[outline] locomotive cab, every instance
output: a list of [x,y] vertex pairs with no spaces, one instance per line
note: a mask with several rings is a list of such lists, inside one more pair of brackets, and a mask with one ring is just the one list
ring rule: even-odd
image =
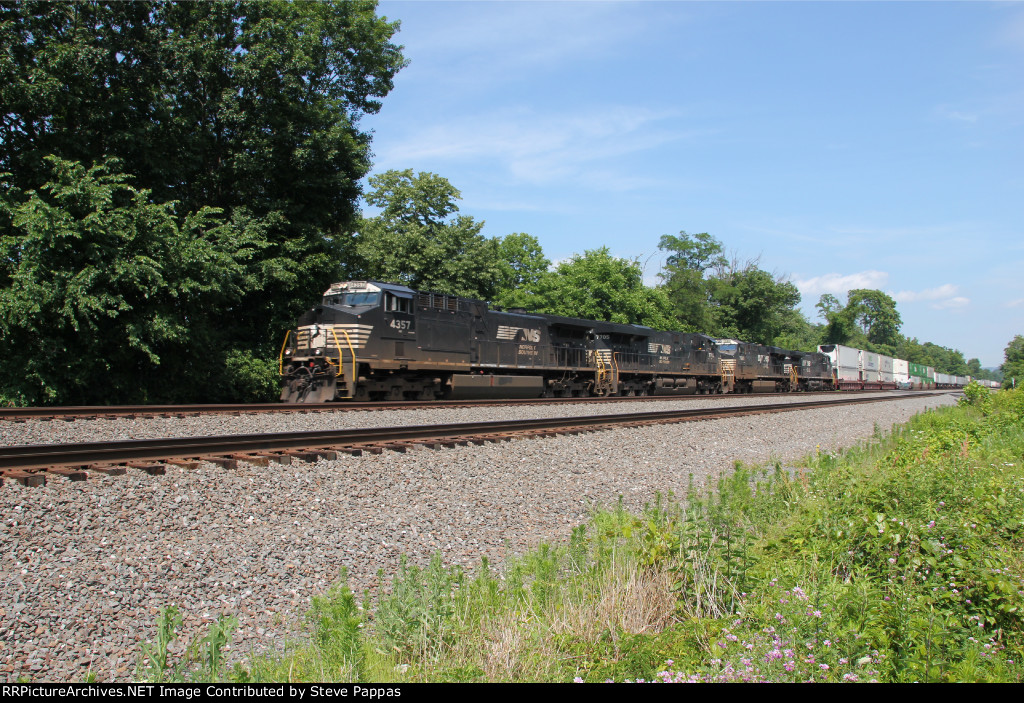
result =
[[334,284],[325,292],[321,304],[311,309],[300,317],[293,338],[290,332],[282,347],[278,370],[283,379],[281,400],[288,402],[326,402],[339,398],[356,399],[359,378],[366,361],[381,358],[385,342],[415,340],[415,318],[413,312],[413,291],[403,286],[365,281],[349,281]]

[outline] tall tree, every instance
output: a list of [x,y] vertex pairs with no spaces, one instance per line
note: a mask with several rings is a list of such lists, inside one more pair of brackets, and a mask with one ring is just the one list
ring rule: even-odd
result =
[[882,291],[866,289],[856,289],[848,292],[848,300],[845,313],[856,323],[869,341],[875,344],[896,345],[899,341],[899,332],[902,322],[893,299]]
[[1005,360],[1002,366],[1000,367],[1003,375],[1003,388],[1019,387],[1024,384],[1024,336],[1016,335],[1013,340],[1009,343],[1005,350]]
[[767,272],[755,267],[750,267],[713,280],[712,296],[717,335],[737,338],[745,341],[771,345],[790,324],[791,312],[800,301],[800,292],[791,282],[777,279]]
[[[369,135],[358,127],[362,115],[377,112],[404,60],[391,38],[399,26],[375,15],[375,2],[246,2],[190,3],[152,2],[0,2],[0,103],[5,107],[0,126],[0,173],[12,212],[28,201],[54,177],[45,156],[81,164],[83,174],[112,157],[119,159],[118,171],[153,204],[172,204],[176,216],[213,208],[260,240],[244,264],[247,284],[240,298],[228,304],[203,306],[195,313],[214,322],[231,348],[253,354],[267,349],[306,303],[317,296],[335,276],[347,251],[362,179],[369,167]],[[228,357],[230,349],[210,348],[209,365]],[[0,225],[13,237],[11,220],[0,218]]]
[[849,344],[857,332],[856,327],[846,309],[835,296],[823,293],[815,307],[819,309],[819,316],[826,322],[821,334],[821,344]]
[[677,329],[678,325],[672,314],[671,305],[662,290],[644,286],[642,269],[638,261],[612,256],[606,246],[570,258],[560,263],[537,298],[538,304],[531,308],[538,312],[628,324],[639,324],[662,330]]
[[499,281],[505,272],[499,263],[498,240],[485,238],[481,233],[484,223],[458,213],[459,192],[446,178],[425,171],[415,175],[411,169],[402,171],[391,170],[370,178],[371,192],[366,195],[367,203],[381,209],[381,214],[361,220],[356,240],[357,272],[365,277],[407,284],[412,287],[483,299],[492,299]]
[[493,303],[506,308],[529,307],[536,296],[543,290],[551,274],[549,270],[551,263],[544,255],[539,241],[531,235],[524,233],[513,233],[502,238],[498,246],[498,256],[501,273]]
[[172,204],[152,204],[149,193],[132,188],[114,161],[86,170],[79,164],[49,157],[53,180],[19,204],[0,199],[0,209],[12,225],[0,234],[6,284],[0,288],[0,395],[15,403],[90,404],[113,398],[126,402],[187,399],[190,388],[205,388],[212,400],[225,391],[217,357],[227,346],[221,329],[207,318],[206,307],[236,305],[252,281],[246,274],[247,262],[259,252],[259,238],[210,209],[179,215]]
[[658,248],[668,253],[663,270],[659,275],[663,281],[663,287],[682,329],[693,331],[710,331],[713,324],[710,302],[711,287],[705,277],[706,272],[725,263],[722,244],[707,233],[688,234],[683,230],[677,235],[662,235]]

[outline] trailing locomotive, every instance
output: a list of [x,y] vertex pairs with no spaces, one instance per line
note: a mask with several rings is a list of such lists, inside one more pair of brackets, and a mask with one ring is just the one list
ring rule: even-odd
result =
[[332,284],[320,304],[300,317],[297,328],[286,335],[279,358],[283,402],[314,402],[337,400],[384,400],[492,397],[560,397],[656,395],[768,391],[822,390],[835,388],[835,378],[827,354],[790,351],[731,340],[714,340],[704,335],[656,330],[647,327],[549,315],[491,310],[485,302],[442,294],[416,291],[401,285],[371,281],[350,281]]

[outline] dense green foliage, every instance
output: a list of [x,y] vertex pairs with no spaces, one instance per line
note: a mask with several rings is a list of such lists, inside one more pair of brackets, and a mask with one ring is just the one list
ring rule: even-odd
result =
[[800,301],[800,295],[795,285],[758,268],[756,260],[741,264],[723,257],[724,246],[708,233],[689,234],[681,232],[677,235],[663,235],[658,247],[668,253],[662,274],[663,287],[682,329],[704,333],[717,338],[729,337],[764,344],[775,344],[785,335],[788,343],[798,342],[813,347],[818,343],[809,325],[796,308]]
[[[993,393],[974,385],[960,406],[919,415],[906,426],[840,454],[817,452],[793,468],[755,471],[739,465],[710,492],[691,485],[685,502],[658,500],[636,516],[619,509],[599,511],[560,548],[546,546],[506,564],[500,578],[483,562],[472,578],[458,567],[444,567],[437,555],[425,569],[402,562],[388,592],[358,599],[342,585],[317,601],[310,615],[311,642],[211,676],[201,657],[194,679],[225,678],[235,681],[549,681],[619,681],[948,682],[1024,680],[1024,551],[1024,391]],[[181,666],[148,645],[149,679],[169,670],[180,676]],[[204,643],[226,627],[219,622]]]
[[682,230],[678,235],[662,235],[658,248],[668,253],[661,275],[665,292],[684,331],[710,333],[715,325],[712,309],[712,284],[704,277],[708,271],[726,264],[721,243],[706,233],[688,234]]
[[800,301],[800,295],[795,285],[787,281],[781,281],[765,271],[751,266],[742,270],[728,272],[713,281],[712,298],[716,305],[714,310],[717,325],[716,336],[734,338],[766,344],[773,344],[778,336],[784,331],[793,311]]
[[188,397],[181,380],[185,375],[212,383],[210,376],[225,360],[210,359],[211,351],[230,348],[224,332],[209,323],[206,306],[228,308],[240,302],[253,277],[246,264],[257,256],[263,243],[250,222],[227,222],[216,210],[205,208],[197,212],[177,214],[173,204],[152,204],[148,192],[132,188],[113,161],[87,170],[79,164],[50,157],[53,180],[21,202],[0,201],[0,212],[12,223],[2,238],[5,284],[0,290],[0,319],[4,362],[0,369],[0,386],[26,403],[86,404],[105,397],[144,402],[153,396],[172,399]]
[[638,261],[614,257],[605,246],[561,262],[549,276],[538,284],[539,293],[526,301],[526,308],[533,311],[579,318],[645,325],[657,329],[679,329],[664,291],[643,285],[643,271]]
[[480,234],[484,223],[458,214],[459,191],[446,179],[435,174],[407,170],[386,172],[369,178],[372,191],[365,197],[369,204],[381,209],[380,215],[362,219],[356,239],[356,277],[400,283],[416,289],[430,290],[480,299],[489,299],[495,294],[497,281],[504,272],[499,265],[498,242]]
[[266,398],[267,378],[238,380],[229,359],[249,359],[247,375],[269,366],[272,348],[299,311],[334,279],[346,254],[361,179],[369,168],[369,135],[358,129],[359,116],[377,111],[404,59],[390,39],[398,26],[376,16],[373,2],[224,2],[220,3],[118,2],[3,2],[0,11],[0,101],[5,106],[0,128],[0,249],[0,286],[4,302],[0,357],[33,361],[31,367],[5,364],[4,398],[30,402],[92,402],[235,399],[243,386]]
[[1013,340],[1009,343],[1005,350],[1005,360],[1001,368],[1004,379],[1003,383],[1006,388],[1024,385],[1024,336],[1016,335]]
[[527,308],[543,290],[548,278],[551,263],[545,256],[538,240],[527,233],[512,233],[501,239],[498,246],[499,265],[501,270],[493,303],[501,308]]
[[848,292],[847,304],[843,307],[834,296],[826,294],[822,296],[817,305],[827,323],[823,335],[823,343],[832,343],[857,346],[856,342],[862,344],[871,344],[876,348],[882,345],[894,346],[900,342],[899,331],[902,321],[896,309],[896,302],[888,295],[878,290],[856,289]]

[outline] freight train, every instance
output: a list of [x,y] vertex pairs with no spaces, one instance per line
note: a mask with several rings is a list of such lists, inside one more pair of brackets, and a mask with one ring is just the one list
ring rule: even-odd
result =
[[[674,395],[829,390],[852,387],[851,355],[822,347],[818,352],[800,352],[728,339],[714,339],[701,334],[661,331],[647,327],[551,315],[492,309],[483,301],[411,289],[402,285],[373,281],[349,281],[332,284],[320,304],[300,316],[296,328],[286,333],[279,357],[283,401],[312,403],[339,400],[425,400],[440,399]],[[874,381],[861,381],[861,387],[874,387]]]

